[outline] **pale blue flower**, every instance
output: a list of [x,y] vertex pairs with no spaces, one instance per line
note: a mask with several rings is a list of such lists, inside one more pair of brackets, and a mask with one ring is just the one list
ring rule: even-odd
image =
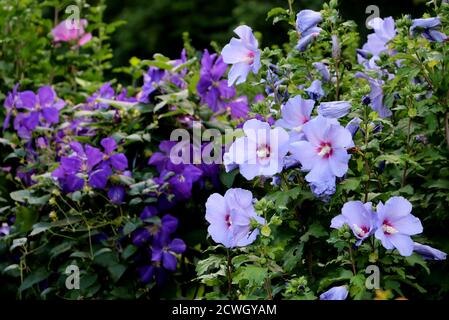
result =
[[377,225],[377,221],[376,216],[372,209],[372,205],[371,202],[364,203],[360,201],[350,201],[345,203],[342,209],[342,213],[332,219],[331,224],[331,228],[341,229],[344,225],[348,225],[357,239],[358,239],[356,245],[360,245],[364,239],[368,237],[374,232]]
[[252,119],[245,122],[243,129],[245,136],[237,139],[231,146],[228,152],[224,154],[224,161],[226,166],[229,167],[236,163],[239,166],[240,172],[247,180],[251,180],[258,176],[263,176],[270,177],[282,171],[283,165],[283,159],[288,152],[289,144],[289,134],[282,128],[276,128],[272,129],[268,123],[256,119]]
[[236,28],[234,31],[241,39],[233,38],[231,39],[230,43],[225,46],[222,51],[222,55],[224,63],[233,65],[228,75],[228,86],[232,86],[234,83],[239,84],[245,82],[250,70],[255,74],[257,74],[261,66],[260,61],[260,51],[258,48],[258,41],[254,36],[251,28],[245,25],[243,25]]
[[348,291],[347,287],[343,285],[343,286],[334,287],[332,288],[320,295],[320,300],[345,300],[347,297],[349,292]]
[[337,120],[333,119],[329,119],[319,116],[304,125],[303,130],[305,137],[308,141],[299,141],[291,143],[291,151],[294,157],[301,162],[302,169],[310,172],[305,176],[307,182],[318,182],[327,180],[333,176],[340,177],[344,176],[348,169],[348,164],[350,156],[346,150],[354,146],[351,133],[339,124]]
[[343,101],[336,101],[332,102],[322,102],[318,107],[318,114],[326,118],[337,119],[345,116],[349,113],[351,108],[351,104],[349,102]]
[[396,248],[402,256],[409,256],[413,253],[414,245],[413,241],[410,236],[418,234],[423,231],[423,227],[419,219],[411,214],[412,206],[409,201],[402,197],[391,197],[385,204],[385,205],[380,202],[377,206],[378,222],[377,230],[375,233],[375,237],[380,240],[385,248],[390,250]]
[[255,220],[260,224],[265,224],[265,220],[257,214],[253,206],[253,196],[251,192],[247,190],[238,188],[234,189],[229,189],[223,197],[217,193],[212,194],[208,199],[206,203],[206,219],[210,224],[208,231],[214,241],[223,245],[228,248],[247,246],[254,242],[259,233],[258,229],[251,229],[251,220]]

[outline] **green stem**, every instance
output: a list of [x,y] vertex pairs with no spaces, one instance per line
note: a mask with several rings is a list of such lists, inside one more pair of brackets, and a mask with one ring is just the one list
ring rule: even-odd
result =
[[228,287],[228,299],[232,300],[233,297],[232,292],[232,268],[231,270],[232,263],[231,258],[230,251],[231,250],[227,249],[227,269]]
[[348,248],[349,248],[349,252],[352,268],[353,274],[355,275],[357,274],[355,264],[355,260],[354,262],[352,247],[350,242]]
[[[409,153],[410,145],[410,140],[411,124],[411,120],[409,117],[407,132],[407,153]],[[405,165],[402,177],[402,182],[401,184],[403,188],[406,184],[406,180],[407,176],[408,166],[406,162]]]
[[445,115],[445,133],[446,141],[448,149],[449,149],[449,112],[446,112]]

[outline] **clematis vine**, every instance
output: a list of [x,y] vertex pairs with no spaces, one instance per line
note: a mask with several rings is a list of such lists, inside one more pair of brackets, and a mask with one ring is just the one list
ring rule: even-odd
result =
[[230,43],[225,46],[222,51],[222,55],[224,63],[232,65],[228,75],[228,86],[230,87],[235,84],[240,84],[245,82],[250,71],[257,74],[261,66],[260,61],[260,49],[258,49],[258,42],[253,33],[251,28],[245,25],[243,25],[236,28],[234,32],[238,35],[240,39],[234,38],[231,39]]
[[55,91],[49,86],[40,87],[36,95],[33,91],[13,92],[7,104],[7,109],[25,110],[25,112],[17,113],[14,120],[14,128],[18,133],[21,138],[29,139],[32,135],[32,133],[36,127],[40,125],[46,127],[59,122],[59,111],[65,106],[65,102],[57,97]]
[[223,76],[226,72],[228,65],[223,62],[223,58],[215,54],[211,54],[205,49],[201,62],[200,79],[197,85],[197,89],[198,93],[201,98],[201,103],[205,103],[215,112],[223,110],[228,100],[235,96],[235,88],[227,86],[227,81],[222,79]]
[[214,241],[223,245],[228,248],[248,246],[255,241],[260,230],[252,227],[253,221],[260,225],[265,224],[265,220],[256,214],[253,204],[253,196],[251,192],[243,189],[238,188],[236,189],[229,189],[223,197],[217,193],[212,194],[208,199],[206,203],[206,219],[210,224],[208,231]]

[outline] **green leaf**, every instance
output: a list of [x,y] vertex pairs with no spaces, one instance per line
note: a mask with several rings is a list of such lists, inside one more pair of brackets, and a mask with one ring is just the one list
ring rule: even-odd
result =
[[202,275],[214,270],[218,269],[221,265],[225,264],[225,258],[224,256],[216,255],[211,255],[206,259],[199,261],[196,266],[196,271],[198,275]]
[[255,266],[249,265],[251,266],[246,266],[242,268],[241,268],[239,273],[233,277],[232,283],[237,284],[241,281],[248,281],[248,285],[253,287],[256,286],[262,286],[268,274],[268,269],[266,268]]
[[317,238],[324,237],[328,235],[328,233],[327,229],[317,222],[314,222],[309,228],[307,232],[303,235],[300,238],[301,241],[305,242],[309,241],[309,240],[311,236]]
[[240,170],[236,169],[230,172],[226,173],[227,172],[221,172],[219,177],[224,186],[229,189],[230,188],[231,188],[237,175],[238,175],[239,171]]
[[19,288],[19,291],[23,291],[30,288],[34,285],[44,280],[49,276],[49,272],[43,268],[41,268],[37,270],[26,276],[23,282]]
[[23,207],[18,207],[16,210],[16,220],[14,225],[16,226],[18,231],[21,232],[28,232],[37,221],[38,219],[38,215],[37,211],[31,208],[25,207],[21,206]]
[[15,191],[10,193],[10,197],[14,200],[20,202],[26,202],[26,201],[31,195],[31,191],[27,190],[18,190],[20,191]]
[[121,264],[115,264],[113,265],[108,267],[108,270],[110,274],[113,281],[116,282],[118,281],[126,270],[126,266]]
[[51,228],[51,223],[42,222],[40,223],[34,224],[32,227],[32,232],[31,230],[30,236],[33,236],[43,232]]
[[125,260],[132,256],[136,251],[137,253],[137,247],[131,244],[130,244],[123,250],[122,255],[123,259],[125,259]]
[[405,259],[410,266],[420,265],[419,266],[426,270],[427,274],[430,274],[430,270],[427,265],[426,261],[419,255],[417,254],[413,254],[413,255],[405,257]]
[[12,244],[10,248],[10,251],[14,250],[15,248],[24,246],[27,242],[28,239],[26,238],[16,238],[18,239],[14,239]]
[[361,180],[358,178],[349,178],[345,180],[341,183],[341,184],[344,190],[351,191],[355,191],[359,187]]
[[71,241],[65,241],[58,245],[52,248],[54,249],[50,250],[50,255],[51,259],[52,259],[63,253],[64,253],[70,250],[72,247],[74,243]]

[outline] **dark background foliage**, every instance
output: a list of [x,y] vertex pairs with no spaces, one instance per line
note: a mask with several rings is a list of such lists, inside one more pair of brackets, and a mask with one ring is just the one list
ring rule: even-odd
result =
[[[182,47],[182,33],[186,31],[190,34],[193,44],[196,48],[207,48],[213,40],[220,45],[224,45],[232,34],[232,29],[241,23],[245,23],[263,34],[263,46],[280,45],[287,41],[287,24],[277,24],[273,27],[266,19],[266,15],[269,10],[275,7],[287,7],[287,0],[126,0],[107,0],[106,22],[111,22],[117,20],[126,20],[127,24],[121,27],[115,36],[111,40],[114,52],[113,66],[120,66],[127,65],[131,56],[148,57],[157,52],[172,57],[177,57]],[[340,4],[341,12],[344,19],[353,20],[357,23],[360,32],[364,37],[370,31],[365,28],[365,21],[369,15],[364,12],[369,5],[378,5],[381,17],[393,16],[398,17],[405,13],[420,17],[425,10],[425,0],[341,0]],[[306,8],[319,10],[325,1],[319,0],[301,0],[293,3],[295,11]]]

